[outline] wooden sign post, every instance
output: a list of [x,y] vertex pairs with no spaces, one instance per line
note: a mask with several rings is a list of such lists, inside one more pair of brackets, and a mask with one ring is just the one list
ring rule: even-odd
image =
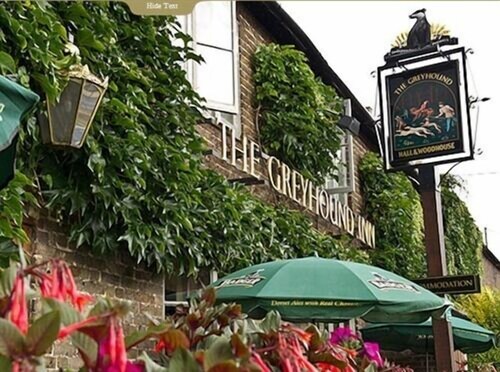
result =
[[[436,276],[443,276],[447,275],[446,257],[444,241],[444,228],[443,223],[440,191],[437,189],[435,170],[434,166],[424,166],[419,168],[421,187],[421,194],[424,218],[425,242],[427,257],[427,273],[429,277]],[[432,319],[436,364],[437,372],[455,372],[456,370],[453,355],[454,348],[452,334],[451,324],[445,319]]]
[[[464,47],[442,49],[438,41],[430,41],[429,29],[415,28],[410,31],[414,38],[423,37],[421,42],[392,50],[385,58],[386,64],[378,68],[378,85],[380,102],[383,143],[382,147],[385,169],[389,171],[405,169],[418,169],[424,218],[425,242],[427,257],[427,277],[441,277],[447,274],[441,201],[441,197],[436,182],[435,165],[473,159],[473,145],[470,118],[470,101],[468,91],[466,68],[466,53]],[[435,345],[435,355],[438,372],[456,372],[453,355],[453,343],[451,325],[446,319],[440,320],[432,320]],[[410,16],[425,20],[425,9],[416,12]],[[443,45],[457,45],[459,40],[448,38]]]

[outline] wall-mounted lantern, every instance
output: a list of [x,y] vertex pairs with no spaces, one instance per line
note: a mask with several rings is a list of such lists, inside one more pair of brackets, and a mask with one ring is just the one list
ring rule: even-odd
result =
[[90,72],[88,66],[84,66],[79,65],[73,67],[68,74],[69,78],[68,84],[60,96],[59,102],[53,103],[47,99],[48,120],[46,117],[41,118],[41,131],[43,143],[47,143],[57,146],[62,146],[80,148],[83,144],[91,124],[107,88],[108,84],[108,78],[102,80]]

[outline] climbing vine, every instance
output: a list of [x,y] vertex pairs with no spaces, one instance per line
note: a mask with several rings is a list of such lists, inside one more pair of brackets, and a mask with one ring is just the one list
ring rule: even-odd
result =
[[[188,46],[189,36],[183,33],[173,17],[140,17],[131,14],[124,4],[113,2],[5,2],[0,9],[0,70],[17,74],[19,81],[42,96],[57,97],[66,82],[59,72],[67,68],[79,59],[96,74],[110,77],[109,87],[84,146],[79,150],[58,150],[42,145],[35,113],[24,127],[19,146],[18,177],[36,185],[35,194],[40,204],[68,225],[71,239],[78,246],[87,245],[100,254],[114,254],[128,250],[136,259],[170,271],[174,269],[191,274],[203,267],[217,267],[222,272],[270,259],[307,256],[317,252],[320,256],[366,261],[366,256],[341,240],[319,233],[305,216],[282,207],[269,206],[201,165],[203,142],[194,129],[202,101],[190,85],[182,66],[186,60],[202,61]],[[11,182],[4,195],[18,192],[19,185]],[[21,228],[22,218],[16,213],[14,223],[16,228]],[[74,45],[69,42],[68,31],[74,36]],[[24,197],[16,200],[19,207],[26,201]],[[37,110],[43,112],[44,101]],[[10,238],[0,231],[2,237]]]
[[[426,269],[423,236],[423,217],[420,197],[404,173],[386,173],[379,158],[373,153],[368,153],[363,159],[360,165],[366,212],[372,220],[376,222],[377,248],[372,255],[373,262],[391,270],[412,278],[417,278],[425,276]],[[444,225],[446,255],[449,275],[480,273],[480,254],[483,242],[481,233],[475,223],[466,205],[458,196],[455,189],[463,186],[458,178],[448,175],[441,180],[441,191]]]
[[18,253],[18,245],[26,243],[30,240],[22,227],[23,218],[27,208],[31,205],[36,207],[37,201],[30,190],[34,188],[31,182],[23,173],[18,172],[10,183],[9,187],[0,191],[0,267],[7,267],[9,264],[9,260],[16,257]]
[[374,153],[368,153],[362,160],[359,166],[365,203],[365,211],[371,220],[375,221],[377,241],[377,247],[371,255],[372,261],[375,265],[380,266],[409,278],[418,278],[424,276],[426,270],[425,261],[425,253],[423,239],[423,215],[419,196],[409,180],[403,173],[386,173],[378,156]]
[[470,274],[476,274],[480,272],[481,263],[480,257],[483,246],[483,240],[481,232],[478,228],[465,203],[460,199],[455,190],[458,188],[464,188],[463,182],[455,176],[449,175],[441,180],[444,227],[445,231],[445,242],[449,275]]
[[256,99],[260,116],[260,129],[262,142],[265,150],[283,160],[309,178],[319,184],[323,184],[326,177],[334,176],[337,168],[333,159],[340,146],[341,131],[336,126],[342,110],[342,100],[331,87],[326,85],[314,76],[303,53],[290,46],[267,44],[259,47],[255,55],[254,62],[255,68],[254,79],[256,87]]

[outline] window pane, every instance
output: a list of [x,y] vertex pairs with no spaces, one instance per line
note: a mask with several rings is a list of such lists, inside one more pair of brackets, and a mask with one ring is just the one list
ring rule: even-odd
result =
[[201,54],[206,63],[196,64],[196,88],[198,93],[208,101],[226,105],[234,105],[233,67],[233,53],[209,47],[198,45],[197,51]]
[[180,29],[185,33],[187,33],[188,32],[187,27],[187,16],[185,15],[178,15],[180,16],[176,16],[176,20],[178,21],[180,25]]
[[204,1],[197,4],[195,11],[195,38],[197,42],[222,48],[232,50],[232,25],[231,2],[227,1]]

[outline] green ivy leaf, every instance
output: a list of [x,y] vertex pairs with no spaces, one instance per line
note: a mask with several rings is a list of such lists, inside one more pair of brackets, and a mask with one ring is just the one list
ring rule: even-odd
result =
[[[166,372],[169,370],[166,368],[161,366],[153,361],[146,352],[143,352],[137,359],[144,362],[144,365],[146,372]],[[170,369],[173,371],[183,371],[190,372],[190,370],[185,368],[175,369],[173,369],[172,364],[177,353],[176,351],[172,357],[170,361]],[[181,367],[186,367],[183,365],[181,365]],[[195,371],[198,372],[198,370]]]
[[[0,267],[8,267],[11,260],[19,261],[19,248],[13,243],[11,239],[0,238]],[[4,295],[1,283],[0,283],[0,299]],[[1,282],[1,278],[0,281]]]
[[12,364],[10,359],[4,356],[0,355],[0,371],[11,371],[12,369]]
[[20,355],[25,351],[26,347],[25,338],[18,328],[14,324],[9,321],[5,319],[0,318],[0,355],[11,357],[15,356]]
[[33,354],[37,356],[41,356],[47,352],[50,347],[57,338],[60,329],[61,319],[59,311],[53,311],[43,315],[34,322],[29,329],[26,338],[27,349]]
[[12,56],[5,52],[1,51],[0,52],[0,70],[4,73],[15,73],[16,71],[16,64]]
[[281,324],[281,318],[280,314],[276,311],[271,311],[266,314],[266,315],[261,324],[262,329],[267,332],[276,331],[278,330]]
[[135,331],[128,335],[125,339],[126,348],[127,350],[147,339],[155,335],[158,335],[163,333],[169,328],[169,324],[162,324],[157,325],[148,327],[147,329]]
[[209,370],[216,365],[233,359],[230,341],[226,336],[218,336],[215,340],[209,347],[204,354],[204,366],[205,370]]
[[9,267],[4,269],[0,273],[0,298],[3,298],[9,296],[12,290],[15,278],[17,274],[17,266],[15,263],[11,263]]

